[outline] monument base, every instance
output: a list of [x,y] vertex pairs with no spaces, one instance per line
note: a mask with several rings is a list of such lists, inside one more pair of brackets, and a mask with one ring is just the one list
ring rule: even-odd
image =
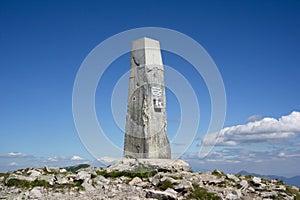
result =
[[115,171],[132,171],[136,170],[140,167],[142,166],[144,168],[151,169],[164,172],[172,172],[189,171],[191,170],[188,163],[182,160],[164,159],[134,159],[122,158],[124,159],[118,161],[114,164],[108,167],[107,170],[108,172]]

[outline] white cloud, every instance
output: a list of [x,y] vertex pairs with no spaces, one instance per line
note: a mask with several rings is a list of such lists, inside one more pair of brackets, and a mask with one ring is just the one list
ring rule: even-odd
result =
[[7,165],[11,166],[18,166],[18,163],[14,162],[12,162]]
[[293,111],[290,115],[284,116],[278,119],[272,118],[265,118],[252,122],[248,122],[247,124],[228,127],[224,128],[218,132],[208,134],[203,138],[202,145],[207,146],[217,145],[222,146],[235,146],[242,143],[248,143],[267,142],[273,140],[289,139],[290,138],[297,137],[300,133],[300,112]]
[[46,160],[52,162],[57,162],[59,160],[55,157],[51,158],[51,157]]
[[9,152],[11,153],[7,153],[6,156],[7,157],[25,157],[26,155],[26,154],[19,152]]
[[73,155],[75,156],[72,156],[71,160],[76,161],[78,161],[85,160],[85,159],[79,156]]
[[99,161],[107,165],[112,164],[119,160],[119,158],[110,157],[106,156],[102,157],[101,157],[97,159]]

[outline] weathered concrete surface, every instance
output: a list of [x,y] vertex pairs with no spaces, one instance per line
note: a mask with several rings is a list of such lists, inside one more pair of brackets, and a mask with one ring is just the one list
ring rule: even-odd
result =
[[169,141],[166,132],[166,100],[164,82],[164,67],[163,67],[159,41],[147,38],[141,38],[132,42],[130,69],[130,75],[128,95],[128,104],[126,120],[126,131],[124,145],[124,157],[135,158],[158,158],[171,159],[171,153]]

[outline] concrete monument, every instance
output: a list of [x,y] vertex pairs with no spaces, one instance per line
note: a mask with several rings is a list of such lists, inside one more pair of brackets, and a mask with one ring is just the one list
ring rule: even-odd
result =
[[159,41],[148,38],[141,38],[132,42],[131,52],[130,71],[127,114],[126,119],[126,130],[124,144],[124,157],[131,158],[162,159],[171,159],[171,155],[170,144],[166,132],[166,99],[164,83],[164,69],[161,54]]

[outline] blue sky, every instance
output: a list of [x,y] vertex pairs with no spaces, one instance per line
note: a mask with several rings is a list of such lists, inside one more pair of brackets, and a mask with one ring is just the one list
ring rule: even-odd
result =
[[[218,168],[227,172],[237,172],[243,169],[259,173],[285,175],[300,175],[300,170],[296,168],[300,161],[300,135],[297,115],[290,113],[300,111],[300,85],[298,81],[300,74],[300,1],[285,1],[153,1],[149,2],[137,1],[104,2],[100,1],[9,1],[1,0],[0,5],[0,129],[1,140],[0,151],[0,171],[34,165],[66,165],[78,162],[93,162],[93,158],[81,143],[73,121],[72,110],[72,94],[74,81],[81,64],[90,51],[103,41],[120,32],[139,27],[162,27],[172,29],[188,35],[203,46],[215,62],[222,76],[226,91],[227,101],[226,119],[224,127],[230,127],[247,124],[249,116],[260,127],[264,127],[264,117],[270,117],[278,120],[274,126],[282,131],[292,133],[271,138],[273,130],[263,129],[269,135],[263,140],[246,140],[244,135],[240,135],[244,140],[230,140],[230,136],[249,133],[234,131],[224,134],[209,157],[201,159],[196,155],[201,144],[205,144],[203,136],[208,126],[210,107],[209,94],[201,76],[195,74],[187,62],[177,56],[163,51],[163,63],[179,70],[189,80],[199,99],[201,115],[199,133],[185,157],[195,169],[211,169]],[[108,99],[100,99],[103,92],[110,96],[113,84],[129,69],[129,53],[115,61],[107,71],[107,78],[103,77],[104,86],[98,86],[96,98],[96,108],[100,123],[106,124],[106,131],[112,131],[111,139],[122,148],[123,136],[119,134],[108,109]],[[176,98],[168,91],[169,111],[169,135],[178,128],[176,121],[181,113],[171,111],[177,108]],[[280,123],[279,119],[283,116],[288,116],[289,123]],[[254,132],[252,137],[262,138],[262,132]],[[292,130],[287,130],[286,126],[294,126]]]

